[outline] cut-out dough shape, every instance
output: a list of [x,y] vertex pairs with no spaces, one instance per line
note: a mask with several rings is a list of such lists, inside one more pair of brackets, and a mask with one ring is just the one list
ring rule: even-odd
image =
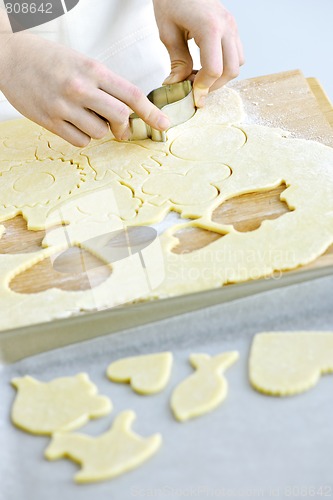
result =
[[237,361],[239,356],[238,352],[226,352],[213,357],[206,354],[192,354],[190,357],[190,363],[196,369],[195,373],[191,375],[178,385],[173,392],[171,399],[171,407],[176,418],[180,421],[185,421],[202,415],[213,410],[223,402],[227,395],[228,386],[227,381],[223,375],[224,371]]
[[110,430],[100,436],[96,437],[75,433],[55,433],[50,444],[46,450],[45,455],[47,459],[52,460],[68,457],[81,465],[81,470],[75,475],[74,480],[79,483],[84,483],[100,481],[111,479],[140,466],[153,455],[157,452],[162,442],[161,434],[157,434],[144,438],[133,432],[131,426],[136,417],[135,413],[131,411],[124,411],[117,416]]
[[15,425],[24,430],[33,434],[48,435],[58,430],[69,431],[83,426],[89,419],[98,418],[109,414],[112,409],[112,403],[108,397],[97,395],[97,388],[90,380],[87,374],[82,373],[75,376],[55,379],[47,383],[41,382],[29,376],[13,379],[12,383],[18,391],[12,410],[12,420]]
[[93,144],[82,153],[87,157],[91,166],[96,173],[96,180],[102,180],[107,173],[114,173],[118,179],[130,179],[134,172],[145,177],[148,173],[142,166],[143,162],[153,166],[158,167],[158,163],[151,159],[151,151],[134,143],[122,142],[114,140],[110,140],[101,144],[93,145]]
[[216,164],[213,168],[211,164],[192,167],[186,175],[167,173],[161,173],[151,174],[147,180],[143,185],[143,191],[153,195],[157,195],[165,202],[169,200],[174,204],[183,205],[193,205],[193,201],[196,200],[198,204],[202,204],[217,197],[218,191],[214,184],[221,182],[229,177],[231,173],[230,168],[225,165]]
[[306,391],[316,385],[323,374],[333,372],[333,332],[265,332],[256,335],[253,341],[249,361],[249,376],[252,386],[260,392],[276,396],[289,396]]
[[42,162],[37,161],[27,162],[22,165],[13,166],[10,170],[3,172],[1,178],[1,204],[6,205],[12,205],[16,207],[22,207],[26,205],[34,205],[46,203],[52,200],[57,200],[72,193],[84,179],[84,174],[78,165],[73,165],[69,162],[65,162],[60,160],[46,160]]
[[108,136],[100,140],[92,140],[90,144],[86,148],[79,149],[46,129],[40,128],[40,137],[37,146],[36,156],[39,160],[50,159],[60,159],[69,158],[73,159],[75,157],[77,158],[91,147],[104,142],[110,139],[111,134],[108,134]]
[[153,394],[162,391],[166,386],[170,377],[172,366],[173,357],[171,352],[162,352],[164,353],[151,354],[125,358],[111,363],[107,369],[107,375],[112,381],[129,383],[134,391],[144,395]]

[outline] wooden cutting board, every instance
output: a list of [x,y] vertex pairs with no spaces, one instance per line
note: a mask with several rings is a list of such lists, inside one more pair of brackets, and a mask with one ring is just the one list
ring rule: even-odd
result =
[[[255,78],[235,83],[233,87],[240,93],[245,105],[249,122],[283,128],[290,131],[294,137],[316,140],[333,148],[333,108],[319,82],[314,78],[305,78],[300,71],[291,71]],[[61,273],[54,270],[49,258],[13,279],[10,287],[18,293],[32,293],[56,287],[66,290],[85,290],[102,282],[110,275],[110,269],[98,262],[96,258],[79,249],[73,249],[73,254],[69,257],[68,268],[71,272]],[[275,189],[264,192],[242,195],[226,202],[215,210],[213,217],[216,221],[231,224],[239,231],[252,231],[259,227],[262,220],[276,218],[288,211],[287,205],[279,200],[280,195],[287,186],[282,185]],[[6,234],[0,241],[0,253],[20,253],[33,252],[41,248],[41,242],[45,233],[28,231],[23,217],[17,217],[2,224],[6,227]],[[177,253],[190,252],[207,245],[221,236],[205,230],[194,228],[178,233],[179,245],[173,250]],[[327,252],[308,267],[318,267],[333,264],[333,245]],[[89,280],[85,269],[95,268],[89,272]]]

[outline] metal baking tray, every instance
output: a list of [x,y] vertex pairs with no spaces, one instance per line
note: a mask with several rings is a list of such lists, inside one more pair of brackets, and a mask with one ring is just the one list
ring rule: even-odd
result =
[[[278,289],[211,307],[52,351],[2,366],[0,381],[0,500],[112,500],[129,500],[133,498],[175,499],[188,498],[320,498],[333,496],[333,442],[332,423],[333,410],[332,375],[324,376],[315,388],[298,396],[286,398],[277,398],[261,395],[250,387],[247,374],[248,353],[254,333],[270,330],[333,330],[333,277],[322,279]],[[45,381],[60,376],[69,376],[85,370],[103,393],[110,396],[114,404],[112,415],[88,423],[80,432],[96,435],[105,431],[119,411],[132,408],[138,416],[133,428],[144,437],[159,431],[164,439],[162,447],[155,456],[141,467],[113,480],[89,485],[75,485],[72,478],[79,467],[68,459],[49,463],[42,457],[49,438],[32,436],[14,427],[10,422],[10,409],[16,393],[10,384],[11,378],[28,374]],[[240,360],[225,373],[230,387],[226,401],[212,413],[182,424],[174,420],[169,408],[169,398],[174,387],[192,371],[187,358],[191,352],[217,353],[237,349],[240,353]],[[117,358],[171,349],[175,358],[171,381],[163,392],[154,396],[138,396],[127,385],[110,383],[105,376],[106,365]],[[89,322],[89,328],[94,329],[94,322]]]
[[217,289],[168,298],[119,306],[114,308],[91,313],[85,313],[72,317],[0,332],[0,363],[10,363],[25,357],[122,330],[208,307],[213,305],[231,301],[277,288],[289,286],[289,285],[315,279],[333,274],[333,266],[324,266],[309,269],[293,271],[279,275],[274,278],[256,280],[225,286]]

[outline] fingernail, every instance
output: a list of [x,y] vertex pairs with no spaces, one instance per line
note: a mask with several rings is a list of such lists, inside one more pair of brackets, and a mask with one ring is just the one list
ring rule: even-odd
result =
[[208,89],[203,90],[201,89],[199,90],[195,89],[194,92],[195,105],[199,108],[204,106],[207,94],[208,94]]
[[162,115],[159,119],[157,123],[158,128],[162,130],[166,130],[166,129],[170,128],[170,121],[168,117],[164,115]]
[[172,74],[171,74],[163,81],[163,85],[167,85],[170,84],[177,82],[177,80],[178,80],[176,75]]
[[130,138],[131,133],[130,130],[126,129],[121,138],[122,141],[128,141]]
[[203,96],[199,99],[198,106],[199,108],[203,107],[205,104],[206,98],[207,97]]

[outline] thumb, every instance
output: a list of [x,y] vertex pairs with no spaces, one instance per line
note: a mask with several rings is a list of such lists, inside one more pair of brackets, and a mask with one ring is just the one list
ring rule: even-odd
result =
[[186,80],[191,75],[193,67],[193,63],[188,44],[183,32],[176,27],[170,29],[170,26],[167,33],[161,36],[161,40],[166,47],[169,53],[171,64],[171,73],[162,84],[171,84]]

